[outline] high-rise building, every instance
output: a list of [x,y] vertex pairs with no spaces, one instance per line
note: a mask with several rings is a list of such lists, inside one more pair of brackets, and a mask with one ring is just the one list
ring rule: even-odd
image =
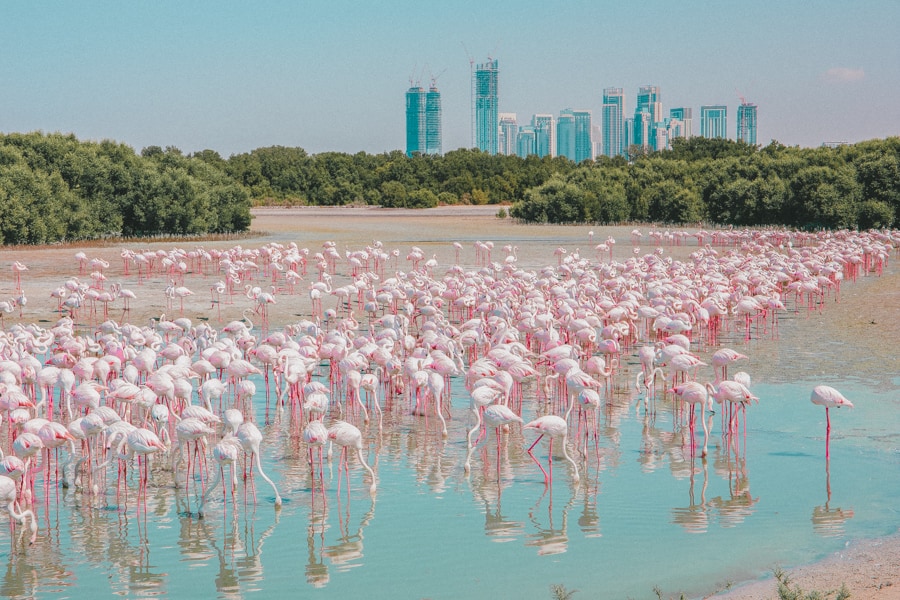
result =
[[439,91],[433,81],[425,97],[425,153],[433,155],[442,155],[442,117],[441,96]]
[[[680,134],[673,136],[688,138],[692,137],[692,108],[687,107],[671,108],[670,111],[670,119],[680,121]],[[670,140],[672,139],[671,128],[670,129]]]
[[532,120],[532,124],[535,134],[535,147],[534,152],[538,157],[551,156],[555,156],[556,146],[556,133],[554,123],[553,115],[549,114],[534,114]]
[[575,162],[579,163],[585,160],[591,160],[594,158],[593,154],[592,131],[592,113],[588,110],[574,110],[573,114],[575,121]]
[[727,107],[723,105],[708,105],[700,107],[701,129],[701,136],[705,138],[727,138]]
[[481,150],[490,154],[498,154],[499,144],[498,81],[498,61],[495,59],[476,65],[474,87],[476,147]]
[[663,119],[662,116],[662,106],[659,86],[641,86],[638,92],[635,113],[649,112],[652,124],[661,123]]
[[665,148],[657,145],[660,140],[666,138],[657,131],[665,128],[662,115],[662,106],[660,90],[658,86],[647,85],[639,88],[636,104],[635,115],[635,144],[641,145],[646,150],[661,150]]
[[557,120],[556,129],[556,154],[567,158],[572,161],[575,161],[575,117],[571,109],[566,109],[561,112]]
[[406,152],[409,157],[415,154],[442,154],[442,139],[441,126],[442,114],[440,93],[433,83],[427,92],[421,86],[414,86],[409,88],[406,94],[406,124],[407,132]]
[[409,88],[406,94],[406,153],[409,157],[417,153],[424,153],[426,148],[426,94],[424,88],[417,86]]
[[499,153],[506,155],[515,155],[517,151],[517,136],[518,132],[517,117],[515,113],[500,113],[499,118]]
[[623,88],[604,88],[603,95],[603,109],[602,120],[603,134],[602,151],[604,155],[612,157],[622,155],[626,149],[625,138],[625,98]]
[[636,110],[632,123],[631,145],[637,145],[642,147],[645,151],[652,148],[651,132],[654,131],[652,117],[650,113],[646,111],[637,112]]
[[519,128],[516,143],[516,153],[519,157],[524,158],[536,154],[535,149],[535,131],[533,126],[524,126]]
[[743,102],[738,108],[737,119],[737,140],[741,141],[754,146],[757,144],[757,104]]

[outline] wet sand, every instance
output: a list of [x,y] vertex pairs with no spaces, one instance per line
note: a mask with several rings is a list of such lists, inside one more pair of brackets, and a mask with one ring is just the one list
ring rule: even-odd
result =
[[[632,227],[523,226],[495,216],[499,207],[447,207],[422,211],[368,208],[255,209],[252,227],[258,234],[229,242],[168,242],[104,246],[0,249],[0,301],[16,296],[11,264],[19,260],[30,269],[21,276],[28,302],[22,311],[4,315],[6,330],[16,321],[49,327],[60,318],[56,301],[49,293],[73,276],[90,284],[89,271],[79,275],[76,251],[109,261],[106,286],[117,281],[137,295],[131,310],[124,313],[121,300],[109,306],[108,318],[142,324],[152,318],[186,316],[196,321],[208,320],[217,328],[256,306],[241,294],[217,304],[212,301],[210,287],[221,278],[218,273],[188,273],[183,284],[194,293],[168,308],[164,291],[170,281],[156,272],[151,279],[139,283],[133,265],[129,275],[125,276],[121,250],[159,250],[232,247],[257,248],[268,242],[295,243],[315,254],[325,240],[333,240],[343,256],[345,249],[359,249],[380,239],[386,250],[399,249],[395,269],[410,270],[405,254],[416,244],[429,256],[435,256],[444,269],[455,262],[454,240],[463,244],[461,265],[474,268],[473,244],[475,240],[494,241],[493,261],[503,261],[502,245],[515,242],[521,267],[531,269],[556,262],[551,248],[559,247],[593,257],[594,246],[611,236],[616,240],[612,255],[621,261],[633,252],[629,237]],[[747,369],[757,381],[774,382],[832,374],[859,377],[890,389],[900,387],[900,375],[897,371],[896,342],[900,329],[896,306],[900,306],[900,284],[895,253],[883,277],[869,276],[842,286],[839,300],[829,299],[821,312],[799,313],[782,319],[779,340],[759,340]],[[855,600],[900,598],[900,535],[858,542],[818,563],[786,569],[792,582],[805,590],[830,591],[845,583]],[[317,276],[311,261],[308,275],[289,296],[283,288],[268,313],[271,329],[309,317],[308,282]],[[777,598],[776,585],[770,571],[766,580],[743,585],[717,597],[731,600]],[[664,248],[665,252],[678,259],[697,249],[696,245]],[[102,306],[94,318],[83,310],[77,321],[86,325],[104,320]],[[641,252],[654,250],[645,237]],[[345,277],[335,277],[335,287],[349,280]]]

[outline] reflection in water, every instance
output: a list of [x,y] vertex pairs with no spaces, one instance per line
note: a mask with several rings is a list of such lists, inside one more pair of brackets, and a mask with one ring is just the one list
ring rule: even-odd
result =
[[[525,545],[531,547],[538,547],[538,555],[552,555],[567,552],[569,539],[567,532],[568,514],[573,506],[578,490],[577,486],[573,489],[573,493],[567,504],[562,508],[559,527],[554,526],[553,507],[553,495],[552,486],[546,486],[544,492],[529,512],[529,518],[537,531],[529,535]],[[548,516],[547,527],[542,526],[537,517],[537,511],[545,496],[549,497],[547,510]]]
[[317,588],[324,587],[330,580],[328,566],[323,558],[324,550],[324,538],[325,532],[328,528],[327,520],[328,512],[326,505],[323,510],[317,511],[313,509],[310,514],[307,529],[307,543],[308,551],[307,564],[305,570],[307,583]]
[[813,528],[815,532],[825,537],[836,537],[844,534],[844,523],[855,515],[853,509],[832,508],[829,506],[831,501],[830,470],[829,462],[826,460],[826,489],[827,495],[825,505],[814,507],[811,519],[813,524]]
[[325,546],[324,553],[337,568],[338,572],[343,572],[355,567],[362,566],[363,548],[363,531],[369,524],[374,516],[375,504],[375,498],[371,497],[371,505],[368,511],[362,517],[358,526],[353,532],[349,528],[350,516],[350,502],[347,503],[346,511],[342,512],[340,496],[338,497],[336,510],[339,518],[339,528],[340,536],[335,544]]
[[708,530],[709,514],[705,496],[708,484],[708,471],[707,460],[701,460],[702,465],[703,481],[700,493],[700,503],[695,502],[695,477],[696,471],[691,460],[690,467],[689,503],[687,507],[676,507],[672,509],[672,522],[682,526],[688,533],[704,533]]
[[[484,507],[485,522],[484,526],[485,534],[495,542],[508,542],[517,539],[522,533],[524,529],[524,524],[518,521],[514,521],[503,515],[501,501],[502,490],[511,484],[507,481],[503,486],[503,480],[493,481],[486,472],[483,477],[478,478],[472,477],[475,481],[471,485],[472,492],[476,499],[480,500]],[[487,467],[484,471],[491,471]]]
[[719,522],[722,527],[733,527],[741,523],[754,512],[753,506],[760,500],[752,496],[749,487],[749,479],[744,458],[734,457],[727,443],[723,453],[718,451],[715,462],[717,472],[725,471],[729,484],[729,498],[725,499],[720,496],[715,497],[709,501],[709,505],[719,512]]
[[600,526],[600,519],[597,509],[597,498],[599,494],[599,478],[589,479],[581,485],[584,500],[582,513],[578,520],[578,524],[585,537],[590,538],[601,537]]

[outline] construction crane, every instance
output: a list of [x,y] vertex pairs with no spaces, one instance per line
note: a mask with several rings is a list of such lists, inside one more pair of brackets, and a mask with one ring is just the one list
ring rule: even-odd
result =
[[447,69],[445,67],[441,72],[436,75],[432,74],[431,75],[430,79],[431,83],[431,88],[436,88],[436,83],[438,79]]

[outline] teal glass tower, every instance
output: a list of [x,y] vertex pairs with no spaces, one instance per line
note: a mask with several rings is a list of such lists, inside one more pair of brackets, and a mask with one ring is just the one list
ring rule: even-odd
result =
[[573,113],[575,124],[574,147],[575,145],[574,156],[575,163],[579,163],[585,160],[593,159],[592,119],[592,113],[588,110],[575,110]]
[[477,65],[475,72],[474,90],[476,148],[493,155],[498,153],[499,147],[498,79],[498,61],[494,59]]
[[623,88],[608,87],[604,89],[603,95],[602,132],[602,151],[605,156],[613,157],[623,155],[625,150],[625,98]]
[[442,117],[441,94],[433,82],[425,96],[425,154],[438,155],[442,154]]
[[707,138],[727,138],[727,107],[723,105],[708,105],[700,107],[701,131],[701,136]]
[[425,153],[426,149],[426,94],[423,88],[415,86],[409,88],[406,94],[406,155],[411,156],[418,153]]
[[737,120],[737,140],[741,141],[754,146],[757,144],[757,105],[750,103],[743,103],[738,107]]

